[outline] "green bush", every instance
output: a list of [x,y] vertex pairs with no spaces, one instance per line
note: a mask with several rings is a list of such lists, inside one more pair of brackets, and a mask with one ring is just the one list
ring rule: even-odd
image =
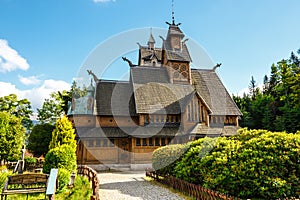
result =
[[72,147],[68,145],[62,145],[52,149],[46,154],[45,161],[43,168],[43,173],[50,173],[50,170],[53,168],[62,168],[66,169],[71,172],[74,171],[76,171],[77,166],[76,165],[76,155],[74,151],[73,147]]
[[24,160],[26,164],[35,165],[37,162],[37,158],[33,157],[25,157]]
[[92,189],[89,181],[86,177],[82,176],[76,176],[74,184],[74,187],[70,188],[65,188],[62,192],[62,189],[55,197],[55,199],[60,200],[79,200],[77,199],[83,200],[87,200],[91,199],[92,191]]
[[187,143],[187,144],[189,148],[189,149],[196,146],[202,145],[202,144],[207,138],[208,137],[204,138],[201,138]]
[[[296,134],[288,134],[284,132],[278,133],[266,132],[266,133],[258,137],[252,139],[245,143],[237,152],[237,159],[235,177],[240,183],[238,188],[242,191],[235,190],[236,195],[243,197],[248,197],[248,195],[260,198],[282,198],[286,196],[291,197],[296,197],[300,196],[300,180],[299,176],[300,172],[300,135]],[[250,131],[246,130],[244,132],[254,132],[255,130]]]
[[70,180],[71,174],[72,173],[68,170],[63,168],[59,168],[58,175],[58,190],[61,191],[67,186]]
[[188,147],[188,145],[184,144],[177,144],[173,145],[170,145],[166,146],[156,149],[153,153],[152,159],[153,167],[159,174],[164,175],[170,174],[173,175],[173,169],[176,163],[181,157],[184,154]]
[[252,130],[242,129],[238,135],[230,138],[205,139],[202,143],[198,141],[200,145],[191,146],[181,159],[170,171],[175,171],[175,176],[179,178],[196,184],[200,184],[211,189],[238,197],[245,198],[274,199],[288,197],[296,197],[300,196],[300,180],[299,176],[300,172],[300,134],[274,133],[263,130]]
[[25,170],[27,171],[31,171],[36,168],[37,168],[38,161],[37,158],[33,157],[26,157],[24,158],[25,164]]
[[209,154],[213,149],[217,140],[216,138],[210,138],[206,137],[192,142],[190,143],[190,147],[187,152],[183,155],[181,160],[177,162],[176,166],[174,167],[175,175],[176,177],[189,182],[197,184],[202,184],[204,176],[202,174],[203,168],[198,164],[200,164],[202,159]]

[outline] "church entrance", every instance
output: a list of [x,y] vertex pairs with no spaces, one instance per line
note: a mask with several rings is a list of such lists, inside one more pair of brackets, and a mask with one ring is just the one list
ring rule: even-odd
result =
[[119,164],[129,164],[130,162],[130,149],[131,139],[129,138],[121,138],[117,140],[118,142],[117,147],[118,145],[118,158]]

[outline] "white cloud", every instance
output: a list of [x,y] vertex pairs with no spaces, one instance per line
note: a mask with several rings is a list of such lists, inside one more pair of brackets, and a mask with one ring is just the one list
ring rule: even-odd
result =
[[245,94],[247,95],[250,94],[249,88],[245,88],[243,89],[238,92],[238,96],[240,97],[244,97],[242,96]]
[[19,93],[19,91],[16,87],[16,86],[10,83],[6,82],[1,82],[0,80],[0,89],[1,87],[0,93],[0,97],[6,96],[10,94],[15,93],[15,94]]
[[69,90],[70,88],[70,84],[64,81],[58,80],[54,80],[50,79],[48,80],[44,80],[41,86],[32,88],[33,89],[23,90],[19,89],[14,85],[10,83],[4,82],[0,82],[0,89],[1,87],[0,93],[0,97],[5,96],[6,96],[13,93],[18,95],[18,99],[22,99],[24,98],[28,99],[31,103],[33,111],[34,111],[35,113],[37,108],[41,108],[43,103],[46,98],[49,98],[51,93],[53,92],[65,90]]
[[[243,88],[245,89],[241,89],[238,93],[238,96],[242,97],[245,95],[243,94],[249,95],[250,93],[250,92],[249,88]],[[261,90],[259,91],[263,91],[263,86],[265,85],[261,84],[257,84],[259,85],[257,87]]]
[[94,3],[100,3],[111,2],[109,1],[115,2],[117,0],[93,0]]
[[40,83],[42,81],[36,76],[24,77],[20,75],[18,77],[20,82],[25,85],[36,85]]
[[0,72],[4,72],[3,73],[12,71],[18,69],[25,70],[29,69],[29,63],[28,65],[26,58],[25,60],[22,56],[21,57],[17,51],[9,46],[7,41],[2,39],[0,39]]

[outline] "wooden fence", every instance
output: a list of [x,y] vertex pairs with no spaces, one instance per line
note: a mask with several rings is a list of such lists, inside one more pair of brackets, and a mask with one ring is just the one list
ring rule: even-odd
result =
[[159,176],[155,171],[147,170],[146,171],[146,176],[153,178],[157,181],[165,185],[167,185],[181,192],[198,200],[204,200],[202,199],[209,200],[240,200],[237,198],[233,197],[208,189],[207,189],[202,186],[193,184],[176,178],[172,176],[165,176],[167,177]]
[[93,169],[89,167],[84,165],[85,166],[78,166],[77,170],[78,174],[84,176],[88,178],[88,179],[92,184],[93,195],[91,196],[90,200],[100,200],[99,193],[99,185],[100,183],[97,174],[97,172]]

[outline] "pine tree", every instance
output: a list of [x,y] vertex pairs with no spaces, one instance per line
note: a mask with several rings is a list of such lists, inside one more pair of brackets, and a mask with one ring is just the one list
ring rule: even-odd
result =
[[256,98],[257,92],[257,86],[256,81],[255,81],[253,76],[252,76],[250,81],[249,88],[250,94],[253,100]]

